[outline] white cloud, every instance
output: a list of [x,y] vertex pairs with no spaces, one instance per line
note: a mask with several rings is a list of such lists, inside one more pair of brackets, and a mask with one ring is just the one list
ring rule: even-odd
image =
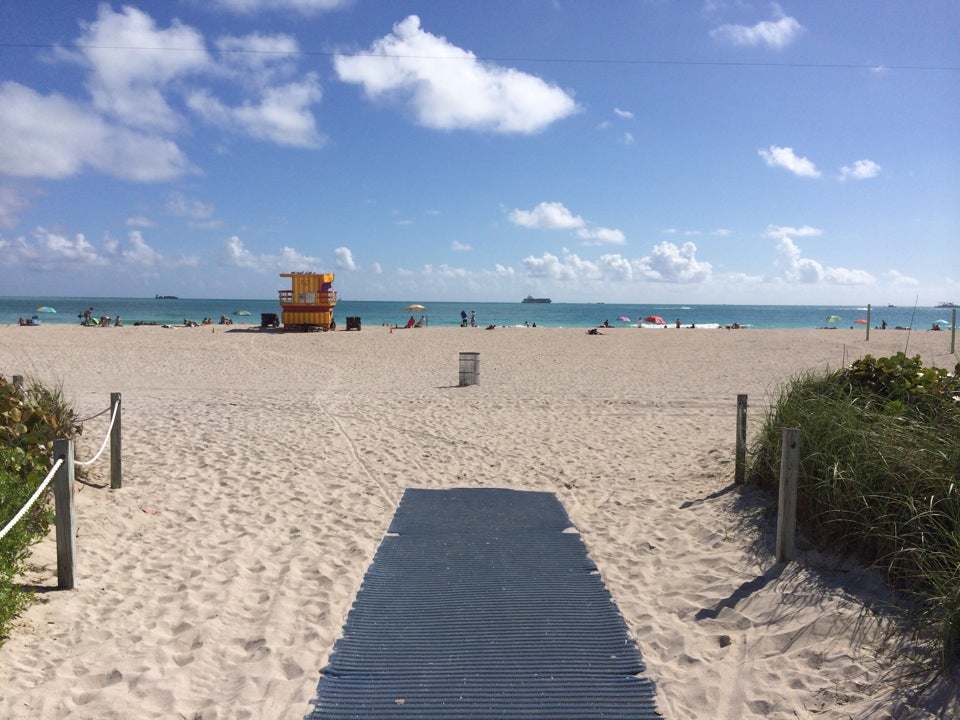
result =
[[805,226],[798,228],[779,226],[768,226],[768,235],[777,238],[777,251],[778,257],[776,264],[783,269],[784,279],[792,283],[811,284],[824,283],[836,285],[866,285],[875,283],[875,278],[869,273],[862,270],[825,266],[815,259],[804,257],[802,251],[792,239],[797,236],[814,236],[822,234],[819,230]]
[[475,55],[421,29],[420,19],[414,14],[393,26],[393,33],[375,41],[366,53],[354,55],[341,54],[334,57],[334,67],[341,81],[361,85],[369,98],[379,100],[406,101],[420,124],[430,128],[445,130],[467,129],[492,132],[529,134],[541,131],[554,122],[577,111],[576,102],[566,92],[532,75],[478,60]]
[[133,127],[169,131],[175,129],[181,121],[164,96],[161,88],[169,82],[207,69],[211,61],[206,51],[202,35],[196,30],[175,19],[168,29],[159,29],[148,14],[126,5],[118,14],[105,2],[99,6],[97,21],[83,24],[83,31],[76,44],[80,46],[75,55],[92,71],[87,84],[96,107]]
[[880,165],[873,161],[868,159],[863,159],[855,162],[852,167],[848,166],[842,166],[840,174],[840,180],[844,181],[849,179],[858,180],[870,179],[875,177],[880,174],[881,169]]
[[155,226],[155,223],[150,219],[144,216],[135,216],[128,218],[125,222],[126,227],[144,228],[150,228]]
[[623,244],[626,240],[624,233],[620,230],[593,225],[584,220],[581,216],[575,215],[560,202],[541,202],[531,210],[514,209],[507,216],[514,224],[531,229],[552,230],[574,230],[579,238],[584,241],[583,245],[616,244]]
[[[0,227],[12,228],[18,224],[21,213],[30,207],[33,201],[33,197],[39,193],[35,190],[29,190],[10,184],[2,184],[0,188]],[[0,158],[2,158],[4,150],[0,149]],[[0,160],[0,167],[2,167],[2,160]]]
[[650,255],[644,257],[635,263],[637,270],[647,279],[665,282],[678,283],[697,283],[709,280],[712,274],[712,267],[710,263],[696,259],[696,245],[691,242],[687,242],[680,246],[664,241],[656,245]]
[[245,133],[252,137],[294,147],[316,148],[323,144],[309,106],[320,101],[321,91],[316,76],[310,73],[303,81],[264,89],[258,103],[246,102],[239,106],[229,107],[206,90],[194,91],[187,99],[188,106],[209,123],[227,130]]
[[358,267],[349,248],[343,246],[334,249],[335,266],[339,269],[350,271],[354,271]]
[[130,274],[150,272],[159,267],[173,267],[197,264],[197,258],[189,257],[172,260],[150,246],[139,230],[129,231],[125,241],[106,238],[99,249],[85,238],[85,234],[77,233],[73,237],[38,226],[29,238],[22,236],[12,240],[0,239],[0,245],[3,249],[5,262],[13,266],[24,265],[41,272],[75,272],[78,267],[91,268],[105,268]]
[[628,132],[624,132],[622,136],[621,141],[624,145],[632,145],[634,142],[634,136]]
[[179,192],[174,192],[169,195],[165,205],[165,211],[170,215],[178,217],[183,217],[195,220],[205,220],[209,219],[214,215],[215,209],[213,205],[196,200],[190,200]]
[[914,287],[920,284],[916,278],[902,274],[902,273],[896,270],[891,270],[886,273],[886,277],[888,281],[897,286],[907,286]]
[[759,22],[751,26],[735,24],[724,24],[711,31],[710,35],[716,40],[738,46],[763,46],[780,50],[790,44],[802,34],[804,28],[795,18],[785,15],[777,4],[772,4],[775,20]]
[[577,236],[584,240],[584,245],[619,244],[624,244],[626,240],[624,233],[617,229],[613,229],[602,227],[584,227],[577,230]]
[[796,175],[802,177],[819,178],[821,173],[811,161],[804,157],[800,157],[795,154],[792,148],[786,147],[770,146],[769,149],[761,149],[757,152],[765,161],[768,166],[785,168]]
[[222,259],[224,265],[251,269],[261,273],[266,273],[300,271],[314,271],[325,266],[322,260],[316,257],[301,254],[294,249],[287,246],[282,247],[279,254],[255,254],[248,250],[238,236],[232,236],[224,241]]
[[337,9],[351,5],[355,0],[214,0],[215,5],[232,12],[243,14],[255,14],[270,11],[292,11],[302,15],[307,16]]
[[382,266],[379,262],[375,262],[371,265],[371,269],[374,274],[378,275],[382,274],[383,270],[382,271]]
[[468,244],[463,243],[455,240],[451,242],[450,247],[452,251],[457,252],[470,252],[473,248]]
[[217,40],[216,44],[222,69],[244,83],[260,87],[291,77],[295,73],[299,52],[299,45],[294,37],[282,34],[268,35],[255,33],[244,36],[224,36]]
[[614,107],[614,112],[619,118],[630,120],[634,119],[634,113],[629,111]]
[[21,177],[59,179],[75,175],[85,167],[91,167],[121,179],[148,182],[172,179],[190,171],[189,163],[176,144],[169,140],[108,124],[101,117],[57,94],[42,96],[31,89],[14,82],[5,82],[0,87],[0,137],[5,138],[0,148],[0,173]]
[[510,212],[509,218],[514,224],[533,229],[575,229],[583,227],[586,222],[579,216],[574,216],[561,202],[541,202],[532,210],[528,211],[517,209]]

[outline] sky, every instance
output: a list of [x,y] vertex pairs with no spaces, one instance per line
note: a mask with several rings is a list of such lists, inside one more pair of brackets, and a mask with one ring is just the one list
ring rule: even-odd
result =
[[531,293],[561,302],[918,305],[960,300],[960,6],[953,0],[858,0],[774,3],[745,0],[181,0],[108,2],[35,0],[0,3],[0,295],[230,298],[273,299],[290,271],[334,272],[340,297],[357,300],[514,302]]

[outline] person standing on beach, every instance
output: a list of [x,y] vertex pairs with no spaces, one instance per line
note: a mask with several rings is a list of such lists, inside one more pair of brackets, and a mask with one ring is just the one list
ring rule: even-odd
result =
[[83,326],[89,326],[91,316],[93,309],[91,306],[82,313],[83,317]]
[[475,327],[477,326],[476,317],[476,312],[475,310],[471,310],[471,327]]
[[461,327],[466,327],[467,325],[467,316],[466,311],[462,309],[460,314],[461,318]]

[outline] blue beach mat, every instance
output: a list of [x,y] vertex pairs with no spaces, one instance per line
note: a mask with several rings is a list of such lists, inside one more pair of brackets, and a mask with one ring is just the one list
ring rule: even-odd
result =
[[560,501],[551,493],[493,489],[407,490],[370,566],[322,675],[310,720],[376,719],[519,720],[660,719],[655,707],[653,682],[638,675],[645,670],[641,656],[578,533],[567,530],[572,525]]

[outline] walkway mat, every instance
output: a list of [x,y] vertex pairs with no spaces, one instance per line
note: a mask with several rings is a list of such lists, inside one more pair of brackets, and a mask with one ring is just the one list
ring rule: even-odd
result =
[[653,682],[640,676],[644,664],[618,610],[558,499],[551,493],[491,489],[407,490],[370,566],[321,677],[310,720],[372,719],[519,720],[660,719],[655,707]]

